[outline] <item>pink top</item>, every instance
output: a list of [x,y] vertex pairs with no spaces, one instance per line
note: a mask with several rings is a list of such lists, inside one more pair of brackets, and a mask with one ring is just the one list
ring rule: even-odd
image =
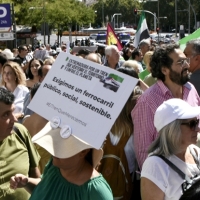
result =
[[[158,134],[155,127],[154,126],[154,115],[157,108],[166,100],[173,98],[171,91],[167,88],[161,80],[158,80],[155,84],[145,91],[140,97],[136,105],[132,111],[131,114],[134,126],[134,147],[138,164],[141,170],[144,162],[148,155],[147,150],[151,143],[155,140],[158,135]],[[197,92],[193,85],[191,83],[187,82],[183,87],[183,99],[187,102],[192,106],[200,106],[200,97],[199,97]]]

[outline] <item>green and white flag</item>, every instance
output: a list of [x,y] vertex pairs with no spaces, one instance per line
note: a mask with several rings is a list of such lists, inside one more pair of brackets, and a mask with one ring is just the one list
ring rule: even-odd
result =
[[137,48],[141,40],[146,39],[150,37],[147,25],[144,11],[142,11],[139,22],[137,29],[137,31],[135,35],[134,43],[134,47],[136,47]]
[[189,35],[185,37],[178,41],[179,45],[180,43],[180,47],[183,51],[185,49],[186,45],[187,42],[193,39],[200,39],[200,28],[196,30],[196,31]]

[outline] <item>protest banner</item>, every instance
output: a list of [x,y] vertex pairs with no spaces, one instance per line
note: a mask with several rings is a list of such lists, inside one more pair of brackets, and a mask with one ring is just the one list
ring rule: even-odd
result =
[[85,59],[80,58],[64,52],[61,52],[39,88],[30,104],[29,108],[48,120],[52,120],[53,116],[60,119],[60,127],[67,125],[70,126],[73,135],[74,135],[96,148],[100,148],[111,128],[138,81],[138,79],[136,79],[112,69],[98,64]]

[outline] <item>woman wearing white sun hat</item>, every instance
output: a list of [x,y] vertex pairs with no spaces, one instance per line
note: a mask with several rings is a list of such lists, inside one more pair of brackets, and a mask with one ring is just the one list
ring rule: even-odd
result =
[[171,99],[164,102],[156,110],[154,118],[154,125],[159,133],[158,137],[152,144],[149,149],[149,156],[144,163],[141,174],[141,195],[143,200],[178,200],[181,196],[191,185],[195,180],[200,178],[200,171],[199,167],[200,161],[200,149],[196,146],[197,134],[199,130],[199,121],[198,117],[200,114],[200,107],[192,107],[186,102],[180,99]]
[[36,143],[46,149],[53,157],[47,165],[44,171],[44,173],[41,179],[32,179],[21,174],[17,174],[11,178],[10,185],[12,189],[23,187],[32,194],[29,200],[62,200],[66,199],[75,200],[112,200],[113,198],[111,190],[104,178],[94,169],[99,163],[103,153],[102,149],[94,149],[93,147],[71,134],[71,128],[67,125],[60,128],[54,123],[48,122],[46,126],[37,134],[32,139],[34,143]]

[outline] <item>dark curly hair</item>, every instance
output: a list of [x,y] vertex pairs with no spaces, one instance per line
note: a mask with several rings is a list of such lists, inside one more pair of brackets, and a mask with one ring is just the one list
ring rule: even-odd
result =
[[32,73],[31,70],[31,65],[34,60],[38,60],[41,66],[43,66],[43,61],[39,59],[34,58],[30,60],[28,67],[28,74],[27,72],[28,78],[33,79],[34,78]]
[[133,52],[132,53],[132,59],[135,60],[136,56],[140,56],[140,50],[136,48],[136,50],[135,48]]
[[9,91],[7,89],[1,88],[0,89],[0,102],[2,102],[7,105],[9,105],[13,104],[15,98],[13,94]]
[[151,72],[153,77],[159,79],[163,81],[165,81],[165,76],[162,72],[162,67],[165,67],[170,69],[173,62],[173,58],[172,60],[169,56],[169,54],[173,53],[175,49],[179,49],[179,45],[177,44],[171,44],[167,45],[164,45],[160,47],[157,47],[154,52],[151,58],[150,64],[151,68]]

